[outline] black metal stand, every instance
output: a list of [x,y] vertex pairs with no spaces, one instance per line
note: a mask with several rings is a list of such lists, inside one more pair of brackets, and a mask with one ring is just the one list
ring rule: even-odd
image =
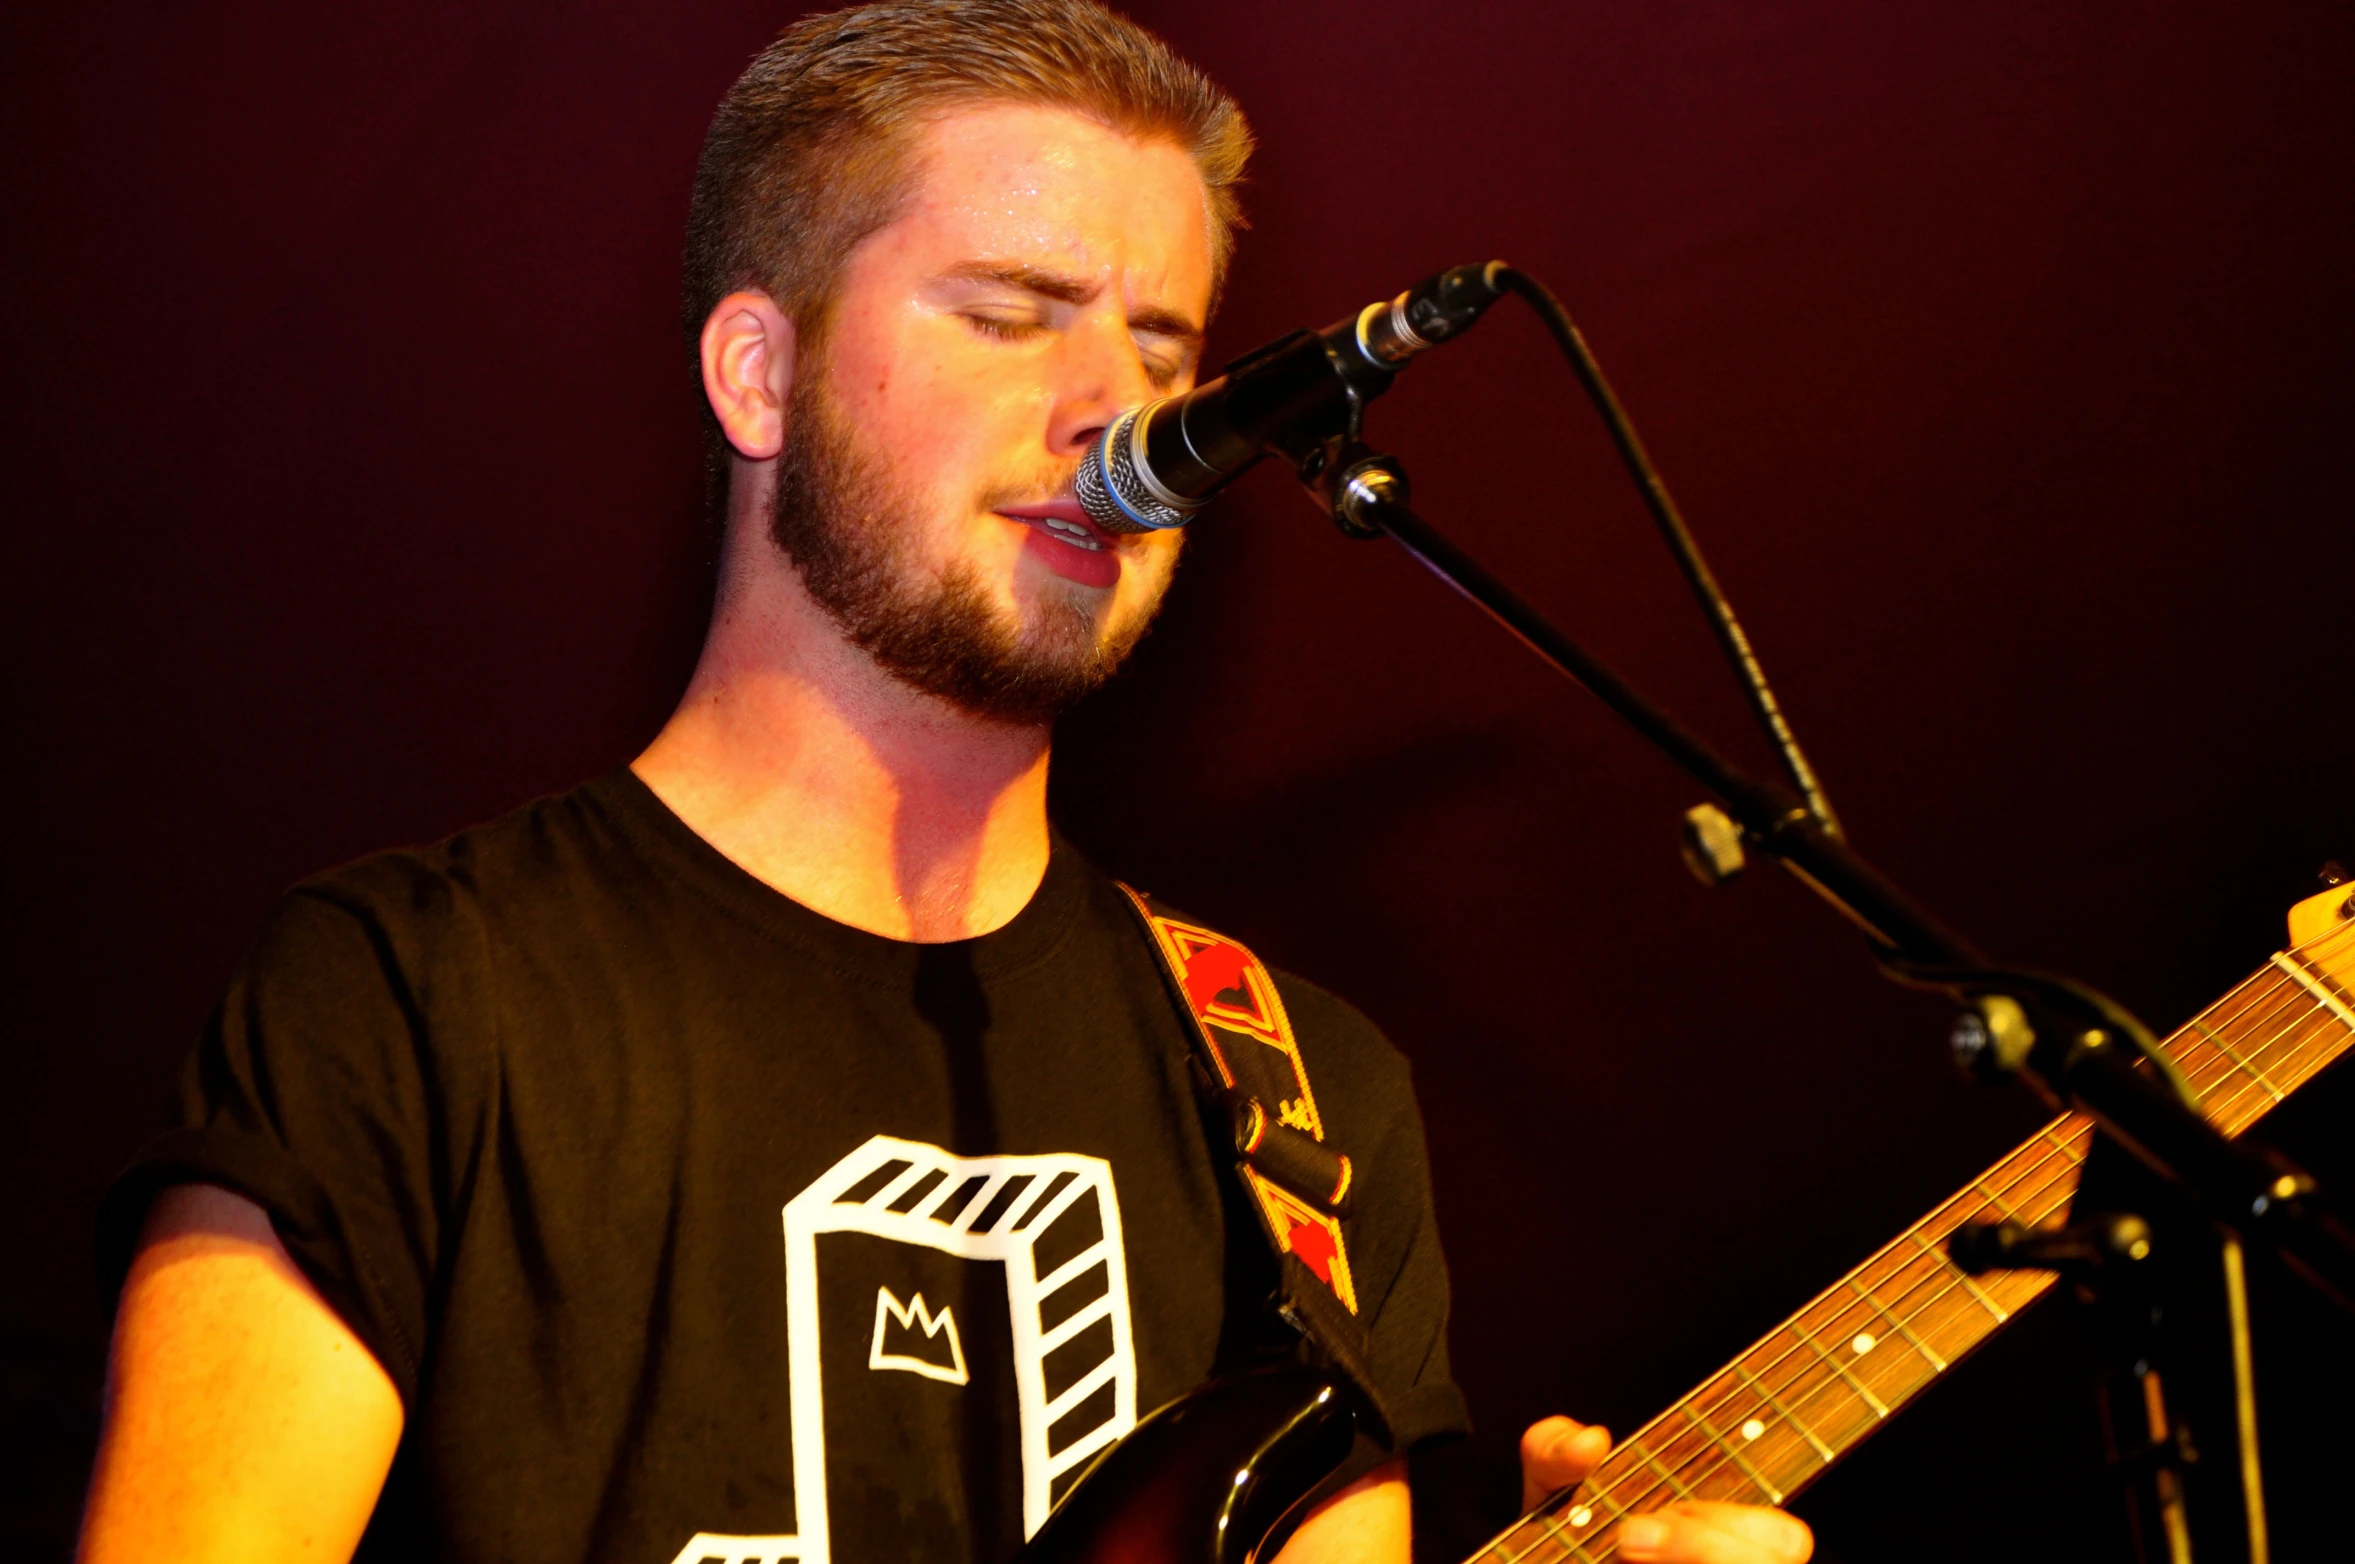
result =
[[1974,1275],[2004,1269],[2050,1270],[2070,1285],[2087,1321],[2101,1373],[2098,1387],[2104,1433],[2112,1467],[2124,1487],[2136,1554],[2143,1564],[2192,1564],[2193,1546],[2186,1501],[2188,1471],[2199,1459],[2185,1426],[2170,1408],[2162,1372],[2162,1309],[2150,1225],[2134,1214],[2082,1213],[2067,1227],[2046,1231],[2008,1222],[1966,1224],[1950,1238],[1950,1251],[1958,1267]]
[[[1312,451],[1298,473],[1345,533],[1361,539],[1388,535],[1552,666],[1593,693],[1715,798],[1689,816],[1688,856],[1716,878],[1739,867],[1745,849],[1772,857],[1866,934],[1883,969],[1897,981],[1947,993],[1966,1007],[1953,1042],[1966,1065],[1987,1078],[2017,1077],[2053,1104],[2081,1110],[2146,1166],[2182,1188],[2211,1219],[2273,1253],[2343,1308],[2355,1313],[2355,1236],[2324,1208],[2313,1179],[2277,1153],[2251,1140],[2229,1141],[2205,1122],[2177,1089],[2148,1030],[2119,1005],[2087,987],[2049,974],[1998,967],[1845,845],[1793,790],[1749,777],[1587,652],[1411,509],[1407,477],[1397,459],[1366,448],[1353,431]],[[2134,1068],[2138,1056],[2162,1065],[2148,1074]]]

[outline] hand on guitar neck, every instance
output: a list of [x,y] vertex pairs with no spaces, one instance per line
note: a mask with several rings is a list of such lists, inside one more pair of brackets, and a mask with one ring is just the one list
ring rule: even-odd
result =
[[[1781,1510],[1751,1505],[1685,1499],[1622,1522],[1618,1537],[1618,1556],[1632,1564],[1800,1564],[1812,1554],[1813,1536],[1805,1524]],[[1555,1415],[1527,1428],[1520,1442],[1524,1511],[1535,1511],[1551,1495],[1577,1486],[1606,1458],[1612,1443],[1607,1429]]]

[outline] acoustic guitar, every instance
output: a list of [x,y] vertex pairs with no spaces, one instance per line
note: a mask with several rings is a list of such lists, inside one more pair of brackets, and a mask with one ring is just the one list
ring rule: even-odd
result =
[[[1949,1260],[1944,1241],[1961,1224],[2001,1218],[2040,1227],[2063,1222],[2096,1130],[2087,1118],[2068,1113],[2049,1124],[1627,1439],[1578,1487],[1556,1495],[1485,1544],[1466,1564],[1602,1564],[1615,1558],[1619,1520],[1683,1497],[1778,1506],[1797,1494],[2054,1285],[2050,1273],[2011,1271],[1971,1277]],[[1284,1366],[1211,1384],[1143,1419],[1070,1493],[1020,1555],[1020,1564],[1251,1564],[1269,1533],[1350,1450],[1352,1422],[1338,1383],[1309,1369]],[[2290,912],[2290,945],[2163,1042],[2198,1095],[2207,1118],[2228,1136],[2240,1134],[2355,1043],[2355,897],[2345,885],[2301,902]]]

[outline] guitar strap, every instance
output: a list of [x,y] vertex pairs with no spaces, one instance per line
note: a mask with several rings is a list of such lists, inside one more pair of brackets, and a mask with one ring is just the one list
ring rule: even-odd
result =
[[1325,1142],[1325,1129],[1289,1017],[1268,968],[1240,942],[1158,910],[1144,894],[1121,885],[1149,939],[1188,1036],[1197,1084],[1232,1131],[1235,1173],[1276,1259],[1280,1278],[1276,1307],[1322,1361],[1352,1382],[1382,1439],[1388,1439],[1387,1416],[1366,1360],[1366,1336],[1342,1223],[1349,1210],[1353,1171],[1349,1157]]

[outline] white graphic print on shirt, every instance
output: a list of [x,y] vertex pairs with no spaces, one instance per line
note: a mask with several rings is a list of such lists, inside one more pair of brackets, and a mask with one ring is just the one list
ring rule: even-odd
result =
[[[790,1409],[796,1536],[694,1535],[673,1564],[724,1558],[731,1564],[830,1564],[818,1250],[820,1235],[857,1234],[1003,1265],[1019,1428],[1023,1533],[1028,1538],[1043,1523],[1061,1483],[1136,1423],[1136,1377],[1120,1220],[1110,1165],[1099,1158],[1070,1154],[960,1158],[931,1145],[876,1135],[813,1182],[783,1207]],[[903,1301],[887,1286],[878,1288],[868,1369],[908,1371],[958,1386],[965,1384],[967,1355],[984,1344],[960,1337],[948,1304],[930,1310],[919,1293]],[[1089,1302],[1072,1309],[1068,1298],[1094,1289],[1098,1267],[1105,1281]]]
[[[870,1369],[901,1369],[959,1386],[970,1382],[952,1309],[944,1304],[937,1314],[927,1308],[921,1291],[914,1294],[910,1303],[903,1305],[887,1286],[879,1286],[873,1338],[869,1358]],[[887,1344],[915,1346],[915,1351],[886,1351]]]

